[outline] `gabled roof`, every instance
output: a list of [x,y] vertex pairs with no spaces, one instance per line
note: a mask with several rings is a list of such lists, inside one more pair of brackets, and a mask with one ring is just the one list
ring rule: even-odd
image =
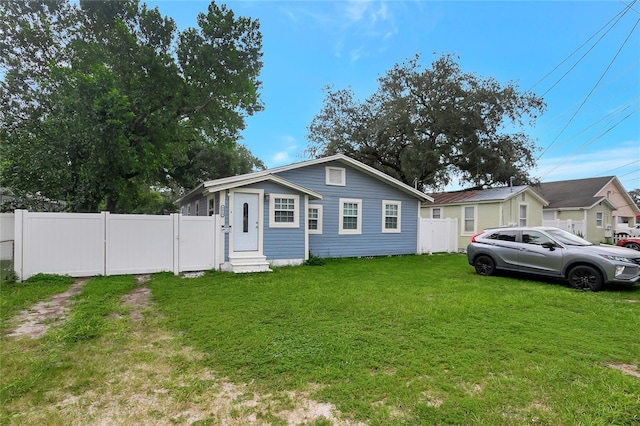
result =
[[543,205],[548,205],[547,201],[527,185],[520,186],[505,187],[476,190],[466,190],[431,194],[434,200],[432,205],[442,205],[457,204],[474,203],[503,202],[517,196],[524,192],[529,191],[532,195],[540,200]]
[[291,170],[336,161],[341,162],[396,188],[421,200],[432,200],[432,198],[426,194],[405,184],[374,168],[342,154],[337,154],[330,156],[306,161],[256,172],[219,179],[208,181],[201,184],[197,187],[178,200],[178,202],[191,195],[200,191],[205,192],[211,192],[238,187],[267,180],[271,180],[308,194],[313,197],[321,199],[322,195],[316,192],[296,184],[280,177],[276,174]]
[[271,181],[303,193],[308,195],[313,199],[322,199],[322,195],[312,190],[270,173],[271,174],[261,174],[257,176],[250,175],[242,175],[242,179],[234,179],[228,178],[205,182],[203,185],[203,192],[209,193],[221,191],[233,188],[240,186],[244,186],[265,181]]
[[589,209],[593,207],[604,200],[615,209],[615,207],[608,201],[606,197],[596,195],[616,177],[614,176],[601,177],[569,180],[541,183],[535,189],[550,202],[547,208],[552,209],[562,208],[567,209]]

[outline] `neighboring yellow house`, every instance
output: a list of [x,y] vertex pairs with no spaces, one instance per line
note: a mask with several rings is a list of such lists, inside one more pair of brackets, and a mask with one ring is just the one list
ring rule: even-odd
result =
[[458,247],[466,248],[472,236],[487,228],[502,226],[541,226],[543,207],[549,203],[528,185],[477,190],[468,190],[435,194],[428,194],[435,200],[431,202],[421,202],[421,217],[434,219],[457,218],[459,226]]
[[536,189],[550,203],[544,209],[543,217],[545,225],[557,226],[581,235],[586,239],[592,242],[612,242],[612,238],[616,231],[616,227],[635,225],[635,217],[640,211],[620,182],[615,176],[601,177],[541,183]]

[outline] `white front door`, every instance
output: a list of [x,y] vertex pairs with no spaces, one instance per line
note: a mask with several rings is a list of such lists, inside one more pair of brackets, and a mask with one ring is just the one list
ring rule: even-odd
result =
[[232,218],[233,252],[243,252],[258,251],[259,247],[258,241],[259,231],[259,193],[251,193],[235,192],[234,196]]

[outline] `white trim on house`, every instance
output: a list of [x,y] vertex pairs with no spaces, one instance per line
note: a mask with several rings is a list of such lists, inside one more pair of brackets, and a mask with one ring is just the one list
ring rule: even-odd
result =
[[[596,211],[595,214],[595,227],[598,229],[604,228],[604,224],[605,216],[604,211]],[[600,221],[600,225],[598,225],[598,221]],[[600,216],[600,218],[597,217]]]
[[[473,235],[477,233],[477,225],[478,220],[477,216],[478,212],[478,204],[473,204],[471,205],[461,205],[461,231],[460,235],[466,236],[469,235]],[[473,208],[473,230],[469,231],[466,230],[466,226],[467,218],[465,214],[465,208]]]
[[[299,228],[300,204],[300,199],[299,195],[287,194],[277,194],[271,193],[269,196],[269,228]],[[276,211],[288,212],[292,212],[293,216],[291,221],[276,221]],[[289,208],[289,204],[287,201],[286,205],[283,205],[284,200],[292,200],[293,204],[293,208]],[[276,210],[276,200],[280,200],[280,208]]]
[[337,161],[344,163],[353,167],[358,170],[376,178],[404,192],[417,197],[425,201],[433,201],[432,197],[374,168],[342,154],[337,154],[330,156],[311,160],[256,172],[219,179],[205,182],[192,190],[176,201],[179,205],[183,200],[200,191],[206,192],[211,190],[209,188],[215,187],[216,191],[233,188],[242,185],[246,185],[271,179],[286,186],[296,189],[313,197],[321,199],[321,195],[281,178],[282,182],[275,180],[274,174],[303,167]]
[[[401,208],[402,204],[401,201],[389,200],[382,200],[382,216],[381,233],[401,233]],[[395,217],[397,221],[395,228],[387,228],[387,217]],[[397,207],[395,216],[387,214],[387,206],[395,206]]]
[[[264,208],[264,189],[240,188],[229,190],[229,215],[231,228],[231,232],[229,236],[228,270],[238,273],[270,271],[268,263],[263,253],[264,220],[263,216]],[[233,224],[235,195],[240,193],[258,194],[258,201],[257,212],[257,251],[234,251],[234,245]]]
[[[363,215],[362,206],[363,204],[362,199],[340,198],[339,201],[339,216],[338,231],[339,235],[358,235],[362,233],[362,219]],[[344,218],[345,220],[344,210],[345,204],[349,204],[356,205],[357,209],[356,216],[350,215],[346,217],[356,217],[356,227],[352,229],[353,228],[344,229]]]
[[338,167],[330,166],[325,166],[325,184],[331,186],[346,186],[346,169]]
[[[529,215],[530,211],[528,203],[519,203],[518,206],[518,225],[521,226],[528,226],[529,222]],[[523,206],[525,209],[525,215],[526,216],[522,217],[522,210]],[[523,222],[524,219],[524,224]]]
[[[317,204],[307,204],[307,228],[309,234],[323,234],[323,205]],[[313,218],[317,221],[317,229],[309,229],[309,222],[311,218],[308,211],[312,209],[317,210],[317,218]]]

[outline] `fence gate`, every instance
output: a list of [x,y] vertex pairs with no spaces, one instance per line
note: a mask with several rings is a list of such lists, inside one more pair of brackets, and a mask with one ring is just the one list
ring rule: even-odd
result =
[[420,221],[420,245],[421,253],[445,252],[458,252],[458,227],[456,218],[436,219],[421,218]]

